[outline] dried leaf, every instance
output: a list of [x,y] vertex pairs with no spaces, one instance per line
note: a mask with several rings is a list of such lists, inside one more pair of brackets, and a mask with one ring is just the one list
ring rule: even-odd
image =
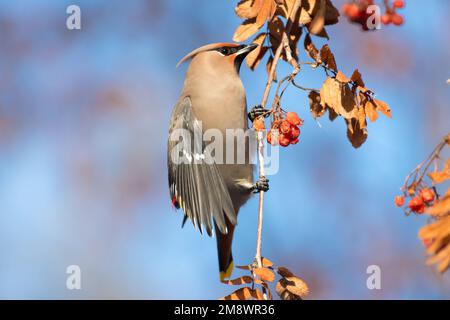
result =
[[273,263],[268,259],[263,257],[262,259],[262,263],[263,267],[264,267],[268,268],[273,266]]
[[261,9],[260,9],[256,18],[256,24],[259,30],[265,23],[266,21],[271,19],[275,12],[276,7],[275,4],[273,0],[262,0],[263,2]]
[[295,276],[288,277],[284,277],[277,282],[276,286],[276,290],[279,296],[284,300],[298,300],[305,296],[309,294],[309,289],[306,283],[301,279]]
[[365,87],[364,80],[363,82],[362,76],[358,69],[356,69],[353,73],[351,77],[351,80],[357,84],[357,85],[361,87]]
[[318,8],[316,13],[312,21],[311,22],[309,27],[309,31],[313,34],[317,34],[321,32],[325,24],[326,3],[325,0],[319,0],[318,3]]
[[268,50],[268,47],[262,46],[266,37],[266,33],[261,33],[251,42],[258,45],[258,47],[248,54],[246,60],[247,65],[251,70],[255,70],[264,56]]
[[229,295],[222,298],[219,300],[251,300],[255,295],[254,290],[253,290],[249,287],[244,287],[235,291]]
[[340,71],[339,71],[336,76],[335,78],[340,82],[344,83],[346,84],[350,82],[351,80],[347,77]]
[[256,19],[255,18],[244,21],[235,31],[233,38],[233,41],[238,42],[242,42],[248,39],[249,38],[259,30],[259,28],[256,23]]
[[248,276],[243,276],[238,278],[230,280],[226,280],[220,281],[223,283],[229,285],[239,285],[252,283],[253,281],[252,277]]
[[320,53],[321,61],[329,68],[334,71],[337,72],[339,72],[338,71],[335,59],[333,54],[330,49],[328,45],[325,45],[321,48]]
[[309,34],[308,33],[305,37],[304,43],[304,47],[308,55],[315,61],[319,63],[321,63],[320,54],[318,50],[313,43]]
[[442,171],[430,172],[429,171],[428,175],[433,182],[435,184],[439,184],[448,180],[450,180],[450,160],[447,160],[447,161]]
[[275,280],[275,274],[270,270],[264,267],[260,268],[255,268],[253,271],[260,279],[264,281],[271,282]]
[[349,120],[345,118],[345,120],[347,124],[347,136],[349,140],[354,148],[359,148],[367,139],[368,135],[367,128],[361,128],[360,123],[357,119],[354,118]]
[[311,91],[308,96],[309,100],[310,107],[310,111],[312,115],[315,119],[320,118],[325,113],[326,109],[321,103],[320,94],[316,91]]
[[247,19],[256,18],[264,2],[264,0],[244,0],[239,3],[235,9],[236,14],[240,17],[244,19]]
[[324,107],[327,106],[346,119],[350,119],[356,117],[356,101],[353,93],[349,86],[346,84],[341,83],[334,78],[328,77],[324,83],[320,91],[321,102]]
[[439,272],[443,273],[450,268],[450,216],[446,216],[439,219],[435,222],[431,224],[424,226],[419,232],[419,237],[425,242],[429,243],[429,246],[427,248],[427,253],[431,256],[427,261],[427,265],[436,264]]
[[374,105],[375,103],[376,110],[380,111],[382,113],[389,118],[393,118],[392,117],[391,111],[388,105],[384,102],[380,100],[374,99],[373,100]]
[[375,107],[373,103],[367,101],[364,105],[365,112],[367,115],[370,121],[373,122],[377,120],[378,116],[378,114]]
[[450,188],[445,195],[438,200],[435,201],[433,205],[426,210],[426,213],[436,217],[442,217],[448,215],[450,215]]
[[290,270],[285,267],[280,266],[280,267],[277,268],[277,272],[280,276],[285,277],[290,277],[295,275],[290,271]]

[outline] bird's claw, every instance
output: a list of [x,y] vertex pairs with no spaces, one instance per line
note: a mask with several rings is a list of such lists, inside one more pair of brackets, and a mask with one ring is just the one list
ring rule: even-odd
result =
[[252,192],[253,191],[254,193],[258,193],[261,191],[267,192],[269,189],[269,180],[264,177],[260,177],[260,179],[254,184]]
[[260,105],[256,105],[258,106],[253,107],[248,114],[248,117],[251,122],[252,122],[257,118],[261,116],[268,117],[269,115],[269,114],[268,110],[264,108]]

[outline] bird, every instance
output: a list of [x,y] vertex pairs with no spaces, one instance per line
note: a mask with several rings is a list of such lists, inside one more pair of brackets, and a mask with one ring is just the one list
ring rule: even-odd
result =
[[[212,43],[193,50],[181,59],[176,67],[190,60],[179,99],[173,109],[170,121],[167,154],[169,189],[173,207],[184,210],[183,226],[188,218],[201,233],[205,230],[210,237],[214,232],[217,244],[220,280],[223,281],[231,276],[233,268],[232,241],[239,210],[248,200],[252,194],[269,190],[268,178],[261,177],[254,183],[253,173],[254,167],[247,156],[244,163],[222,163],[206,152],[208,144],[202,139],[195,139],[196,134],[202,134],[209,129],[215,129],[224,137],[222,145],[226,145],[226,129],[248,129],[248,120],[252,121],[258,117],[267,115],[266,109],[258,105],[247,113],[246,93],[239,74],[241,65],[247,55],[256,48],[257,44],[219,43]],[[248,151],[249,145],[247,140],[241,147]],[[216,157],[222,160],[226,158],[226,147],[224,155]]]

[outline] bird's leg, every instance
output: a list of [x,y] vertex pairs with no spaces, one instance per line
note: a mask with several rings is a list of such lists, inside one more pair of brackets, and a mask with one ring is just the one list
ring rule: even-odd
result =
[[258,106],[253,107],[248,114],[248,117],[251,122],[252,122],[257,118],[261,116],[268,117],[269,115],[269,110],[268,110],[264,108],[260,105],[256,105]]
[[258,181],[254,184],[252,188],[252,192],[257,193],[258,193],[261,191],[267,192],[269,189],[269,180],[264,177],[260,177]]

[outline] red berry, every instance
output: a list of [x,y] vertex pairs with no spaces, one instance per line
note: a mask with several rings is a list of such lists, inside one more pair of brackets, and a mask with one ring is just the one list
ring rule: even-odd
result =
[[279,128],[280,132],[284,134],[289,134],[291,130],[291,125],[289,121],[285,120],[281,123],[281,124]]
[[290,128],[290,132],[289,134],[292,140],[294,140],[298,138],[300,134],[300,130],[297,126],[293,126],[293,124]]
[[389,14],[384,14],[386,15],[381,16],[381,21],[384,25],[388,25],[392,22],[391,17]]
[[253,125],[254,129],[257,131],[261,131],[265,130],[265,127],[264,120],[263,120],[259,118],[258,118],[254,120]]
[[298,143],[299,142],[299,138],[297,138],[292,140],[291,139],[290,144],[294,145]]
[[296,112],[290,112],[286,113],[286,119],[289,123],[293,125],[298,126],[303,124],[303,122],[297,114]]
[[419,194],[423,201],[428,204],[429,203],[433,201],[434,201],[435,197],[435,193],[430,189],[426,188],[426,189],[421,190]]
[[393,7],[396,8],[403,8],[404,6],[405,5],[403,0],[395,0],[393,3]]
[[392,23],[398,26],[402,25],[404,22],[404,20],[402,16],[397,14],[395,14],[391,16]]
[[402,196],[396,196],[395,199],[395,203],[397,207],[402,207],[404,204],[404,197]]
[[425,206],[423,201],[421,197],[416,196],[410,200],[408,206],[411,210],[412,211],[418,213],[423,213],[425,210]]
[[289,136],[282,133],[280,133],[279,136],[279,144],[284,147],[285,147],[289,146],[291,141],[290,140]]
[[357,4],[350,4],[348,8],[346,13],[349,18],[354,19],[358,18],[360,16],[361,12]]

